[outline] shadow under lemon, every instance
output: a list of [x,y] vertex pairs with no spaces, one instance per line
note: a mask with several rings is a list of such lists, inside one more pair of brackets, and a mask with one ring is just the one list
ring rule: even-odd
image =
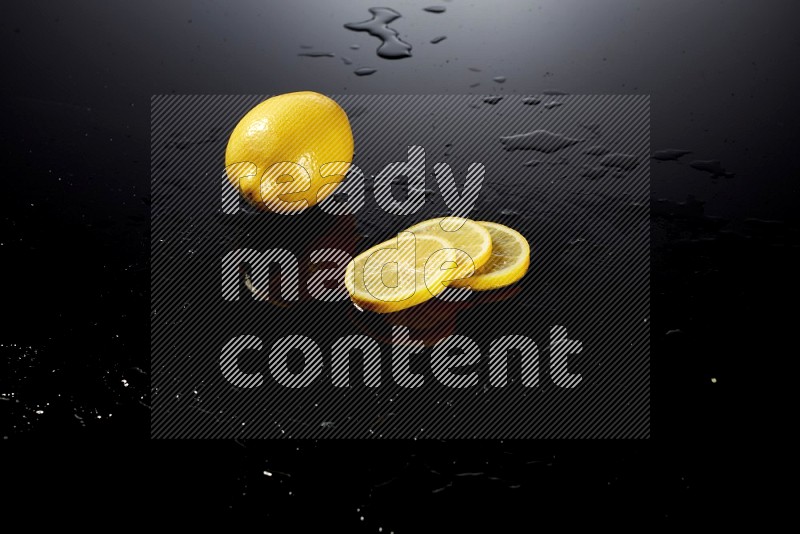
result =
[[[521,291],[521,287],[515,286],[488,292],[475,292],[464,302],[448,302],[435,297],[421,304],[398,312],[383,314],[361,311],[351,304],[347,312],[347,317],[359,330],[388,345],[406,344],[410,345],[420,342],[427,347],[435,345],[439,340],[456,333],[458,314],[478,306],[512,299]],[[391,327],[407,327],[410,339],[406,341],[392,339]]]

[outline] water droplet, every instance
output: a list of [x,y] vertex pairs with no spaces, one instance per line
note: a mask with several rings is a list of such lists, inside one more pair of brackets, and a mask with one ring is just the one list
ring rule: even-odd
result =
[[424,8],[424,11],[438,14],[446,12],[446,7],[444,6],[430,6]]
[[583,139],[576,139],[567,137],[560,134],[555,134],[546,130],[537,130],[532,132],[502,137],[499,139],[505,150],[533,150],[545,153],[552,153],[567,147],[583,142]]
[[367,76],[372,74],[376,72],[378,70],[377,69],[369,67],[362,67],[357,69],[353,72],[358,76]]
[[346,65],[350,65],[354,62],[347,57],[343,56],[341,58],[343,63]]
[[425,198],[430,198],[436,195],[437,193],[435,190],[427,188],[423,189],[408,188],[408,192],[411,193],[419,193],[421,192]]
[[541,103],[541,100],[537,98],[533,97],[527,97],[522,99],[522,104],[525,105],[537,105]]
[[616,153],[609,154],[600,159],[599,164],[600,166],[620,169],[625,170],[630,170],[636,167],[638,164],[637,158],[632,155]]
[[505,83],[506,79],[506,77],[504,76],[495,76],[494,78],[493,76],[493,81],[497,83]]
[[472,83],[474,84],[471,84],[468,86],[472,88],[480,86],[480,83]]
[[597,156],[601,156],[605,155],[609,153],[609,149],[603,146],[594,146],[587,148],[583,153],[587,155]]
[[676,161],[680,158],[685,155],[691,154],[693,152],[689,150],[675,149],[665,149],[653,152],[651,157],[656,160],[663,161]]
[[354,23],[348,23],[343,26],[353,31],[364,31],[374,36],[379,38],[382,42],[376,51],[379,56],[386,59],[399,59],[411,56],[411,45],[401,40],[397,31],[388,26],[389,23],[401,17],[401,14],[391,8],[369,8],[373,16],[370,20]]
[[430,43],[432,44],[436,44],[446,39],[446,36],[442,35],[443,36],[438,36],[432,39],[431,39]]
[[468,67],[468,71],[469,70],[473,72],[481,72],[481,69],[476,67]]
[[352,45],[351,44],[349,48],[353,50],[359,50],[361,45],[355,44]]
[[551,101],[547,103],[542,106],[547,109],[552,109],[558,107],[559,107],[565,103],[563,102],[555,101]]
[[494,105],[500,102],[503,98],[502,96],[488,96],[483,99],[483,102],[492,105]]
[[303,52],[298,54],[298,56],[305,57],[335,57],[335,54],[328,52]]
[[721,177],[730,178],[734,176],[734,173],[730,172],[723,168],[719,160],[696,160],[689,163],[690,167],[696,170],[711,173],[713,178]]

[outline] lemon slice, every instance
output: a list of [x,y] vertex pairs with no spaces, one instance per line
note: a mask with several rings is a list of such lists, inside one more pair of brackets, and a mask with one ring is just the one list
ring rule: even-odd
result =
[[459,252],[457,260],[458,266],[455,270],[453,278],[462,278],[470,276],[490,259],[492,251],[492,239],[487,229],[474,221],[458,217],[445,217],[426,220],[405,230],[419,236],[424,235],[430,235],[442,238],[449,242]]
[[414,306],[430,299],[445,289],[445,283],[453,279],[457,256],[452,244],[444,239],[431,235],[418,235],[408,232],[401,232],[396,238],[377,245],[359,255],[348,264],[345,273],[345,285],[354,303],[360,308],[380,313],[391,313]]
[[481,221],[477,223],[489,232],[492,244],[491,255],[488,261],[479,268],[471,277],[454,280],[447,285],[455,287],[469,287],[474,290],[479,291],[495,289],[509,285],[521,279],[527,271],[530,261],[530,249],[527,240],[515,230],[497,223]]

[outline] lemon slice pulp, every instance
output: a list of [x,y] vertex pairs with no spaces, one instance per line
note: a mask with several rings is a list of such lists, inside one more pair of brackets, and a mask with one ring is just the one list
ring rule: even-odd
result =
[[474,221],[458,217],[445,217],[427,220],[410,227],[406,231],[419,236],[430,235],[438,237],[448,241],[455,250],[459,251],[457,259],[458,266],[454,273],[454,278],[462,278],[470,276],[490,259],[492,251],[492,241],[489,231],[484,227]]
[[447,285],[455,287],[469,287],[474,290],[478,291],[495,289],[509,285],[521,279],[526,273],[530,263],[530,248],[526,239],[518,232],[506,226],[497,223],[480,221],[476,223],[487,230],[491,237],[492,248],[490,257],[471,277],[454,280]]
[[445,289],[444,284],[455,277],[456,254],[451,243],[435,235],[418,235],[408,232],[401,232],[396,238],[377,245],[360,254],[348,264],[345,273],[345,285],[354,303],[360,308],[380,313],[391,313],[417,305],[430,299]]

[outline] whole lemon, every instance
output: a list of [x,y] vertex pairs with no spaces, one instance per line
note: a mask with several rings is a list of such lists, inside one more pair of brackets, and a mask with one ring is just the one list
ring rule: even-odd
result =
[[304,91],[279,95],[268,99],[251,109],[238,123],[231,134],[226,151],[226,171],[228,179],[250,203],[261,208],[283,213],[298,212],[316,204],[331,194],[343,179],[352,161],[354,142],[348,118],[345,112],[334,100],[316,92]]

